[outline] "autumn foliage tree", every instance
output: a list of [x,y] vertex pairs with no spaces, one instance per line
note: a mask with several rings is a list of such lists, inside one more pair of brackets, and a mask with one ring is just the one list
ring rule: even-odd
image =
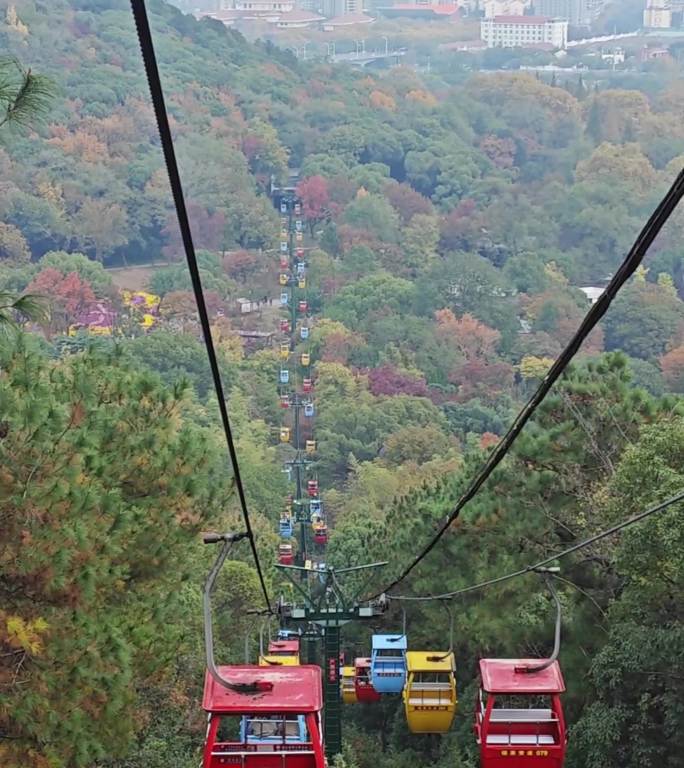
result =
[[660,364],[664,379],[669,389],[674,392],[684,393],[684,346],[679,346],[664,354],[660,359]]
[[52,331],[66,331],[70,325],[77,320],[79,316],[95,303],[96,297],[89,283],[83,279],[75,272],[64,275],[53,267],[47,267],[40,272],[27,288],[28,293],[46,297],[50,301],[51,311],[51,317],[49,326]]
[[415,373],[403,371],[390,364],[384,364],[368,370],[368,385],[372,394],[378,396],[396,395],[401,394],[425,397],[429,395],[429,390],[424,379]]
[[313,175],[300,181],[297,186],[297,194],[301,201],[302,205],[302,212],[309,225],[312,235],[316,224],[322,220],[326,216],[330,203],[330,196],[328,182],[323,176],[317,175]]
[[259,268],[259,259],[255,252],[243,249],[228,252],[223,259],[223,267],[227,274],[233,278],[243,282]]
[[464,401],[480,395],[485,401],[494,398],[513,383],[513,370],[511,365],[496,357],[496,347],[501,335],[497,330],[490,328],[468,313],[459,318],[448,308],[436,312],[436,335],[456,347],[462,356],[462,361],[456,364],[450,374],[450,380],[458,386],[458,399]]
[[[187,205],[188,215],[192,227],[193,239],[195,247],[215,252],[223,250],[225,245],[226,216],[220,210],[210,211],[197,202],[189,201]],[[175,214],[170,214],[167,218],[165,226],[162,233],[166,239],[166,244],[162,250],[163,255],[170,260],[182,260],[184,251],[180,231]]]

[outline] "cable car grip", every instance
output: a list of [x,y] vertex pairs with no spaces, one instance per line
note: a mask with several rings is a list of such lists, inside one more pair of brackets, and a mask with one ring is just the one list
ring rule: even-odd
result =
[[227,532],[222,534],[214,532],[208,532],[203,534],[202,538],[204,544],[213,544],[221,542],[227,542],[234,543],[248,537],[250,535],[246,532],[234,533]]

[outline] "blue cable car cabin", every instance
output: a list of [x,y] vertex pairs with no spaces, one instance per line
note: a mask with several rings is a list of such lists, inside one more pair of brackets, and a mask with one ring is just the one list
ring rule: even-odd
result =
[[291,517],[281,517],[279,523],[279,533],[282,538],[289,538],[293,536],[293,522]]
[[302,744],[308,741],[304,715],[269,715],[262,717],[242,717],[240,727],[240,741],[244,744]]
[[280,302],[283,306],[287,305],[289,300],[289,296],[288,293],[284,292],[280,294]]
[[285,384],[289,383],[289,370],[287,369],[281,369],[280,372],[279,379],[280,383]]
[[309,508],[312,515],[317,515],[321,514],[321,499],[311,499]]
[[304,413],[305,417],[313,417],[314,415],[314,404],[310,402],[308,402],[304,404]]
[[405,634],[395,635],[384,634],[372,636],[371,673],[371,682],[377,692],[383,694],[398,694],[402,692],[406,679],[406,661],[407,639]]
[[304,340],[309,338],[309,327],[307,326],[302,326],[300,329],[300,338]]

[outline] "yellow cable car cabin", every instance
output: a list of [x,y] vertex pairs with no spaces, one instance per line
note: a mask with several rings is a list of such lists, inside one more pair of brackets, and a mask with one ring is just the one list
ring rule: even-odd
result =
[[281,427],[280,430],[280,442],[285,443],[289,442],[290,440],[290,429],[287,427]]
[[301,289],[305,289],[306,287],[306,278],[304,277],[299,277],[298,282],[298,288]]
[[289,344],[290,343],[284,342],[280,344],[280,357],[283,359],[288,359],[290,353],[290,349]]
[[284,286],[288,285],[289,279],[287,274],[283,273],[282,272],[279,276],[279,285]]
[[300,666],[299,656],[282,656],[271,654],[267,654],[259,657],[259,666]]
[[412,733],[443,733],[449,730],[454,719],[457,703],[455,672],[455,659],[452,652],[436,651],[408,651],[406,655],[407,669],[407,680],[403,692],[404,705],[408,727]]
[[288,640],[278,640],[270,642],[268,646],[268,651],[266,655],[260,656],[259,663],[260,666],[276,665],[291,666],[296,666],[300,664],[299,647],[299,638]]
[[301,354],[301,365],[304,366],[309,366],[310,364],[310,354],[305,352]]
[[306,453],[312,454],[315,453],[316,449],[316,441],[314,440],[307,440],[305,450],[306,448]]
[[341,671],[341,692],[343,703],[348,704],[352,704],[357,702],[356,692],[354,679],[355,677],[355,670],[354,666],[342,666]]

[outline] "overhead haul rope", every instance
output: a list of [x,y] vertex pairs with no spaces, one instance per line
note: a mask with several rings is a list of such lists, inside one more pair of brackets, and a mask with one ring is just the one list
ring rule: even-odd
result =
[[259,558],[251,523],[231,427],[205,299],[179,172],[148,18],[144,0],[130,0],[137,30],[140,48],[148,81],[167,170],[197,306],[204,341],[207,352],[214,385],[245,526],[264,598],[268,611],[272,613],[271,604]]
[[618,292],[641,263],[650,246],[667,221],[684,195],[684,169],[679,174],[640,233],[625,259],[608,284],[604,291],[587,313],[577,331],[555,361],[537,389],[517,416],[509,429],[497,445],[450,513],[429,542],[400,574],[388,585],[368,598],[372,600],[389,591],[401,583],[432,550],[459,515],[468,502],[472,500],[509,451],[517,437],[580,348],[583,342],[605,314]]
[[401,601],[421,601],[444,600],[468,593],[480,590],[539,570],[552,563],[641,521],[656,513],[661,511],[676,503],[684,500],[684,490],[676,495],[593,536],[545,559],[510,573],[475,584],[449,592],[436,595],[414,596],[386,595],[386,599]]

